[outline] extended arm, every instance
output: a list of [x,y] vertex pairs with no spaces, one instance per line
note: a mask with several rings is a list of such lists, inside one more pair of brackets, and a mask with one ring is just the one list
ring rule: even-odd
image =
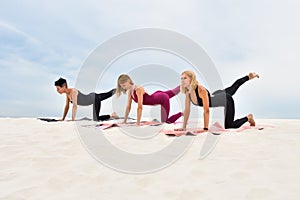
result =
[[72,121],[74,121],[76,117],[77,109],[77,94],[78,94],[77,90],[73,89],[71,93],[72,101],[73,105],[72,108]]
[[129,113],[130,113],[131,108],[132,98],[130,92],[128,92],[128,99],[126,108],[125,113],[123,124],[124,122],[125,124],[128,118]]
[[70,101],[68,97],[67,96],[66,94],[66,102],[64,110],[63,116],[61,120],[64,121],[65,118],[68,112],[69,108],[69,103]]
[[190,103],[191,105],[189,97],[188,92],[186,92],[185,103],[185,108],[183,113],[184,117],[184,120],[182,129],[185,130],[186,130],[187,123],[189,118],[190,112]]
[[203,104],[203,109],[204,125],[204,129],[207,131],[209,124],[209,113],[210,115],[209,106],[209,99],[207,90],[201,86],[202,87],[198,87],[198,89],[199,95],[202,100]]
[[142,87],[138,87],[136,90],[136,92],[138,100],[137,116],[137,125],[141,125],[140,124],[142,114],[143,106],[143,101],[144,89]]

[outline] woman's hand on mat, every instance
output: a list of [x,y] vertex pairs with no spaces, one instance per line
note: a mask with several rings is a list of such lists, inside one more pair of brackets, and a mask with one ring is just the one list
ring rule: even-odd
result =
[[174,131],[186,131],[186,128],[176,128],[178,129],[174,129]]

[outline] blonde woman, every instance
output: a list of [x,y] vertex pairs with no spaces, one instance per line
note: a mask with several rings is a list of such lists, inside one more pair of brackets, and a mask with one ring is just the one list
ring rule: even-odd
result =
[[183,114],[184,118],[184,122],[182,128],[175,130],[186,130],[186,127],[188,120],[190,112],[190,106],[191,102],[197,106],[203,107],[204,126],[203,130],[198,130],[198,132],[203,132],[208,131],[209,123],[209,113],[210,115],[209,107],[225,107],[225,128],[238,128],[245,123],[249,122],[251,126],[255,126],[255,122],[252,114],[248,114],[248,115],[240,119],[234,120],[235,108],[234,101],[232,97],[235,93],[239,87],[249,80],[260,76],[254,73],[249,73],[249,75],[239,79],[236,81],[229,87],[223,90],[218,90],[210,95],[209,91],[204,87],[197,81],[196,76],[193,71],[184,71],[181,75],[181,92],[186,94],[185,101],[185,109]]
[[129,113],[131,109],[132,100],[138,103],[137,114],[137,125],[140,125],[141,117],[142,115],[143,105],[161,105],[161,122],[173,123],[180,117],[182,116],[182,113],[180,112],[170,117],[169,118],[170,104],[170,99],[176,95],[180,92],[180,86],[178,86],[172,90],[164,91],[157,91],[152,94],[148,94],[143,87],[135,85],[130,77],[125,74],[123,74],[118,77],[117,84],[117,89],[116,93],[118,97],[123,93],[125,94],[127,91],[128,100],[124,118],[124,123],[126,123]]

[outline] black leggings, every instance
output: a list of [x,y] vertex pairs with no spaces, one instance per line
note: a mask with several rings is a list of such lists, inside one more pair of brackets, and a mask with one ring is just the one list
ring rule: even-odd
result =
[[244,76],[246,77],[241,78],[236,81],[229,87],[224,90],[218,90],[213,93],[214,96],[211,97],[212,105],[213,103],[212,107],[224,106],[225,108],[225,128],[238,128],[248,121],[248,117],[244,117],[240,119],[234,120],[235,112],[235,106],[234,101],[232,97],[235,94],[239,87],[249,80],[249,76]]
[[110,119],[110,115],[103,115],[99,116],[100,111],[101,107],[101,101],[111,97],[114,93],[115,93],[116,89],[113,89],[108,92],[104,93],[95,94],[94,108],[93,113],[93,120],[96,121],[102,121]]

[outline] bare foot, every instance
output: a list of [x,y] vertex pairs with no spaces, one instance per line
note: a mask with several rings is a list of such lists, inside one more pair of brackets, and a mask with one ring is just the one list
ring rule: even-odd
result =
[[252,73],[253,72],[249,73],[249,76],[248,74],[249,80],[250,80],[256,77],[259,78],[259,75],[254,72]]
[[119,116],[115,113],[117,112],[113,112],[110,116],[112,117],[110,118],[119,119]]
[[250,126],[255,126],[255,122],[252,114],[250,114],[246,117],[248,117],[248,121],[250,124]]

